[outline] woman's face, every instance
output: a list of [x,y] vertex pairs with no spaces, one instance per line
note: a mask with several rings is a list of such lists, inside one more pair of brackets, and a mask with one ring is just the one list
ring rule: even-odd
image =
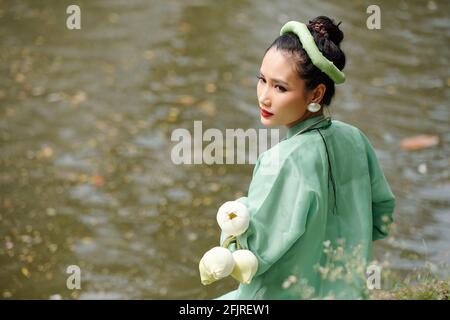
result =
[[309,94],[306,93],[304,80],[300,79],[295,69],[294,62],[286,55],[289,54],[272,47],[264,56],[260,70],[259,80],[257,86],[257,95],[259,103],[261,121],[264,126],[274,126],[285,125],[289,128],[305,115],[307,105],[309,104]]

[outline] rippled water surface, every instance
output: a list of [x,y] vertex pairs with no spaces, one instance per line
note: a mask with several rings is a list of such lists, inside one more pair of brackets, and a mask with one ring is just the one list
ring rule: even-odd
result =
[[[368,1],[346,1],[345,5],[312,1],[183,1],[151,0],[77,1],[81,8],[82,30],[68,30],[65,25],[67,3],[63,1],[30,1],[0,1],[0,293],[2,297],[27,298],[198,299],[211,298],[233,288],[236,284],[230,279],[205,287],[200,284],[197,266],[201,255],[218,242],[219,230],[214,218],[219,204],[247,193],[253,165],[174,165],[171,160],[171,132],[177,128],[185,128],[192,132],[194,120],[201,120],[204,128],[260,128],[255,88],[257,74],[264,51],[276,36],[281,25],[288,20],[305,20],[324,13],[341,21],[345,37],[342,46],[347,56],[347,84],[338,87],[332,111],[334,117],[360,127],[372,141],[398,202],[395,214],[396,227],[391,240],[376,242],[374,256],[380,259],[390,258],[395,269],[408,271],[426,262],[450,262],[449,96],[450,76],[448,71],[450,27],[448,1],[381,1],[382,27],[379,31],[366,29]],[[438,146],[414,152],[403,151],[399,146],[401,139],[423,133],[437,135],[441,141]],[[73,264],[82,269],[82,290],[71,291],[66,288],[66,267]]]

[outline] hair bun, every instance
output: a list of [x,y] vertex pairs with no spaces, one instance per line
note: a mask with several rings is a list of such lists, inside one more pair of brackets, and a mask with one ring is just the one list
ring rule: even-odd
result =
[[340,22],[337,24],[331,19],[325,16],[319,16],[309,22],[307,26],[314,36],[314,32],[319,38],[324,38],[329,40],[333,42],[338,47],[342,41],[344,37],[343,32],[339,28]]

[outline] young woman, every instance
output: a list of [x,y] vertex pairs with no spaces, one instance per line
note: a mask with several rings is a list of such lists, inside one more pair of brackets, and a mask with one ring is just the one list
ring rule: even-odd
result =
[[[288,126],[287,137],[257,159],[247,197],[237,199],[248,207],[250,218],[249,230],[236,238],[240,246],[253,252],[258,260],[258,269],[250,284],[241,284],[237,289],[222,296],[217,299],[288,299],[333,297],[339,299],[360,298],[367,281],[357,278],[359,264],[347,263],[349,259],[367,263],[371,258],[372,241],[385,237],[392,219],[395,199],[381,169],[373,148],[367,138],[358,128],[324,116],[323,109],[331,104],[336,84],[344,83],[345,76],[341,71],[345,64],[345,55],[339,46],[344,36],[338,25],[328,17],[320,16],[305,24],[292,21],[283,26],[279,36],[265,52],[258,78],[257,93],[262,123],[267,126]],[[323,274],[335,271],[335,278]],[[221,244],[225,240],[222,233]]]

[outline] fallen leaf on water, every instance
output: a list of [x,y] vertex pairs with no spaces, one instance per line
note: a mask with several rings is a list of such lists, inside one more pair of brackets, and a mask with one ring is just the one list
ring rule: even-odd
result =
[[21,269],[21,273],[26,277],[29,278],[31,275],[27,268],[26,267],[22,267]]
[[176,108],[171,108],[167,117],[167,121],[170,122],[176,122],[179,114],[181,112]]
[[214,116],[216,113],[216,106],[213,102],[209,101],[205,101],[201,103],[199,107],[204,113],[210,116]]
[[7,198],[5,198],[3,202],[3,204],[4,208],[8,209],[12,208],[12,203],[11,199]]
[[209,93],[213,93],[215,92],[217,87],[216,86],[214,83],[209,83],[205,85],[205,91]]
[[105,182],[105,178],[103,176],[99,175],[93,175],[91,178],[91,184],[92,184],[98,187],[102,187],[103,186]]
[[48,158],[52,157],[54,153],[52,148],[47,146],[44,146],[44,147],[37,151],[37,158],[39,159]]
[[177,99],[177,103],[179,103],[185,105],[192,105],[194,103],[194,99],[193,97],[188,95],[183,95],[185,96],[181,96]]
[[204,197],[202,200],[202,204],[205,206],[207,206],[211,205],[213,201],[212,198],[208,197]]
[[71,99],[71,104],[73,105],[77,105],[87,100],[87,94],[84,92],[82,91],[78,91]]
[[401,148],[407,151],[412,151],[419,150],[431,147],[438,145],[439,141],[439,137],[435,135],[427,135],[423,134],[425,135],[419,135],[403,139],[400,143]]
[[21,73],[17,73],[19,74],[16,74],[15,78],[16,82],[21,83],[25,80],[25,76]]
[[179,30],[183,33],[188,33],[192,31],[192,25],[190,23],[186,22],[181,22],[179,26],[178,25]]

